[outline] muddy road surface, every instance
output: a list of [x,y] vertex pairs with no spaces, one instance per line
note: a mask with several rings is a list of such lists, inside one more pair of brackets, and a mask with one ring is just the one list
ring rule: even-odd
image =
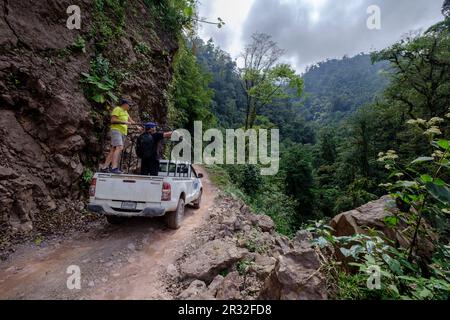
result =
[[[163,278],[169,266],[182,254],[183,247],[191,238],[195,229],[201,226],[207,219],[210,208],[213,206],[216,190],[211,183],[205,170],[198,168],[204,175],[203,183],[204,189],[201,209],[195,210],[187,206],[184,220],[181,228],[177,230],[167,229],[164,218],[152,219],[131,219],[121,226],[108,225],[106,221],[87,233],[74,235],[66,239],[51,241],[40,245],[26,244],[18,246],[13,254],[5,261],[0,263],[0,299],[173,299],[165,287]],[[71,267],[81,271],[81,289],[69,289],[67,283],[70,276]],[[69,284],[76,283],[69,280]]]

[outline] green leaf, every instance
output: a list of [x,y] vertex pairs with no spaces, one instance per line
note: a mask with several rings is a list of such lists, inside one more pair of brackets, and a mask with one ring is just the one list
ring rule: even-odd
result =
[[421,175],[420,179],[421,179],[423,183],[428,183],[433,181],[433,178],[429,175],[428,175],[424,174],[426,175]]
[[434,183],[428,183],[427,182],[426,187],[430,194],[437,200],[447,205],[450,201],[450,189],[446,186],[441,186]]
[[37,246],[40,246],[42,242],[42,239],[38,237],[39,238],[34,239],[36,240],[34,241]]
[[447,140],[440,140],[436,143],[438,143],[438,146],[445,150],[449,150],[450,148],[450,142]]
[[403,273],[401,266],[399,261],[390,257],[389,255],[385,254],[382,255],[383,260],[387,263],[390,269],[398,275],[402,275]]
[[106,75],[103,79],[104,82],[107,82],[105,83],[111,87],[111,88],[114,87],[115,83],[115,81],[111,79],[107,76]]
[[359,253],[363,252],[364,248],[360,245],[353,245],[350,249],[350,253],[352,257],[356,259],[357,258]]
[[351,255],[351,254],[350,250],[349,250],[345,248],[340,248],[341,253],[346,257],[350,257]]
[[426,298],[432,296],[432,292],[429,289],[425,288],[423,289],[419,292],[419,296],[422,298]]
[[376,260],[375,259],[372,255],[368,254],[364,255],[364,257],[368,265],[374,265],[376,264]]
[[397,287],[398,286],[393,285],[395,284],[391,284],[388,286],[389,290],[393,291],[396,295],[399,295],[399,291]]
[[112,87],[110,85],[101,83],[98,83],[96,84],[99,89],[107,91],[108,90],[112,89]]
[[186,17],[190,17],[192,16],[194,12],[192,7],[190,6],[188,6],[184,8],[183,12]]
[[384,218],[384,222],[388,227],[393,228],[397,226],[399,221],[398,217],[394,216],[387,216]]
[[418,283],[418,279],[413,277],[407,276],[399,276],[398,278],[402,280],[403,280],[414,283]]
[[432,157],[420,157],[416,159],[410,164],[415,164],[419,163],[426,162],[434,161],[434,158]]
[[115,102],[117,102],[119,100],[118,97],[111,92],[107,92],[107,95]]
[[370,241],[367,241],[366,245],[366,249],[369,254],[370,254],[374,251],[373,250],[376,246],[376,244],[372,241],[368,240]]
[[395,187],[401,187],[406,188],[417,187],[417,183],[414,181],[400,181],[395,184]]
[[103,103],[105,102],[105,98],[104,95],[100,94],[98,94],[92,97],[93,102],[94,101],[98,103],[104,104]]

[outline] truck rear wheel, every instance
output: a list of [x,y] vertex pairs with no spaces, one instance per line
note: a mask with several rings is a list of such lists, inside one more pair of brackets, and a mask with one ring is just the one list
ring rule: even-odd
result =
[[167,213],[167,224],[170,229],[176,229],[180,228],[182,220],[183,220],[185,207],[184,199],[180,198],[180,199],[178,203],[176,211]]
[[193,202],[192,204],[194,209],[199,209],[201,205],[202,191],[201,189],[198,199]]
[[124,223],[125,222],[125,218],[114,216],[106,216],[106,218],[109,224],[115,225],[119,225]]

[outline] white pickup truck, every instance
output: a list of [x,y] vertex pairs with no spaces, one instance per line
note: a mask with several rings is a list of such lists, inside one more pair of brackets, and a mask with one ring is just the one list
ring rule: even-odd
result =
[[166,215],[169,228],[176,229],[180,227],[184,214],[185,204],[192,204],[197,210],[200,206],[203,189],[201,181],[203,174],[197,174],[191,163],[181,162],[172,162],[161,160],[158,176],[150,176],[104,173],[96,173],[91,183],[90,190],[90,201],[87,208],[92,212],[105,215],[109,223],[114,224],[122,223],[127,217],[158,217]]

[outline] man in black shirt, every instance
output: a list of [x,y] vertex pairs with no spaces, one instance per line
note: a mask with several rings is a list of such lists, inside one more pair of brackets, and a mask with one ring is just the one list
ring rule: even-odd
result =
[[150,122],[145,124],[145,131],[142,135],[138,137],[137,142],[136,152],[139,158],[141,158],[141,175],[145,175],[158,176],[159,166],[158,148],[159,142],[165,138],[169,138],[172,136],[172,132],[166,132],[164,133],[156,131],[157,125],[154,123]]

